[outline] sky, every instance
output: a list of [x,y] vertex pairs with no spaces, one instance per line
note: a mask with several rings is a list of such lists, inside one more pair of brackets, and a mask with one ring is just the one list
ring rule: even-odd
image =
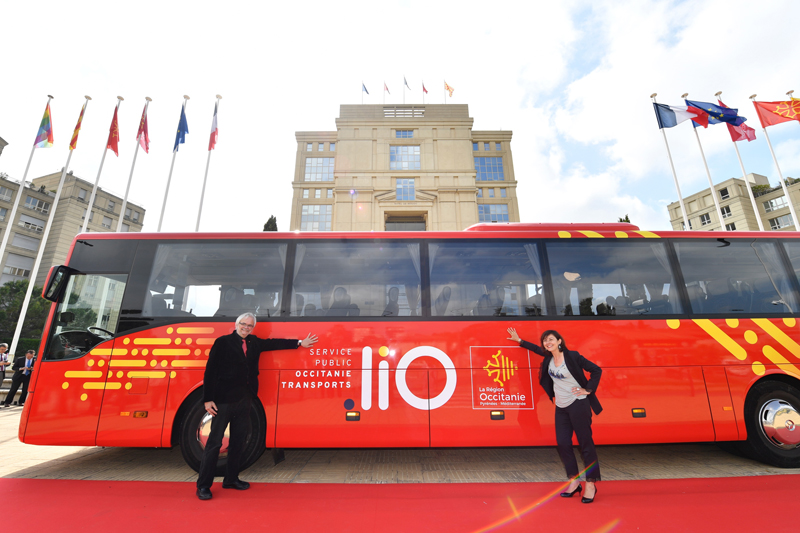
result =
[[[157,231],[183,95],[190,95],[187,107],[189,135],[176,156],[162,231],[194,231],[205,169],[215,95],[220,94],[218,143],[211,155],[201,231],[260,231],[271,214],[277,217],[279,230],[289,230],[297,131],[334,131],[340,104],[360,104],[362,81],[368,89],[364,104],[383,104],[382,85],[389,86],[386,104],[403,103],[403,76],[413,89],[405,91],[405,103],[422,103],[422,81],[429,91],[425,103],[444,104],[443,80],[456,90],[446,103],[467,104],[476,130],[513,130],[512,149],[522,222],[613,222],[626,215],[643,229],[670,229],[666,205],[678,200],[662,135],[657,126],[650,95],[657,92],[658,102],[680,106],[683,92],[692,100],[714,102],[717,90],[726,104],[738,110],[758,132],[756,141],[738,143],[746,171],[766,175],[775,186],[779,178],[749,96],[766,101],[785,100],[787,91],[799,87],[795,19],[796,3],[778,0],[758,4],[732,0],[657,1],[637,0],[486,2],[461,1],[305,2],[122,2],[45,0],[33,3],[16,2],[4,7],[0,94],[0,136],[9,143],[0,156],[0,171],[21,181],[49,94],[56,142],[52,148],[35,150],[27,180],[61,170],[67,159],[69,142],[86,94],[92,97],[69,169],[85,180],[95,182],[118,94],[124,98],[119,110],[120,155],[107,154],[99,187],[121,196],[125,193],[146,95],[153,99],[148,114],[151,153],[138,153],[129,200],[146,208],[143,231]],[[666,131],[682,193],[685,197],[708,187],[705,170],[689,121]],[[717,125],[699,131],[714,183],[742,175],[727,129]],[[784,177],[800,177],[800,123],[789,122],[768,129]]]

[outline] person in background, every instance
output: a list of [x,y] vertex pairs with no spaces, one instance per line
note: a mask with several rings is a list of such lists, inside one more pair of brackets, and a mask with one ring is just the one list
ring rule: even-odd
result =
[[[549,397],[556,404],[555,417],[555,427],[558,452],[570,481],[566,491],[561,493],[561,497],[571,497],[582,490],[580,483],[580,476],[572,445],[572,434],[576,434],[585,468],[586,491],[581,499],[582,503],[593,503],[597,490],[595,483],[600,480],[600,467],[591,431],[592,411],[599,415],[603,409],[596,395],[596,391],[600,381],[602,369],[576,351],[569,351],[563,338],[557,331],[549,330],[542,333],[540,341],[544,348],[521,339],[514,328],[508,328],[509,339],[543,357],[539,375],[539,382]],[[586,378],[585,372],[589,372],[590,378]]]
[[11,364],[8,360],[8,355],[7,353],[8,349],[8,345],[5,343],[0,343],[0,384],[2,384],[5,378],[5,372],[6,366]]
[[[15,358],[13,368],[15,372],[12,378],[11,387],[5,399],[3,406],[8,408],[21,384],[22,386],[22,391],[18,402],[19,406],[23,406],[27,396],[28,386],[33,369],[35,352],[34,350],[28,350],[25,356],[20,356]],[[17,405],[16,400],[13,404]]]

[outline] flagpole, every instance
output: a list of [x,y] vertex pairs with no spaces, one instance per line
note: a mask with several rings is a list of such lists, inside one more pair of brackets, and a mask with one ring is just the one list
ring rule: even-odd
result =
[[[173,152],[173,156],[170,169],[163,202],[157,230],[160,233],[162,224],[165,211],[170,184],[174,166],[175,159],[178,151],[176,146],[176,148]],[[187,105],[190,98],[188,95],[184,95],[183,112],[185,115],[185,110]]]
[[[666,135],[663,128],[659,128],[662,133],[667,151],[674,182],[677,192],[684,222],[684,231],[690,231],[690,227],[688,218],[683,199],[680,189],[677,177],[668,143]],[[655,104],[657,93],[654,93],[650,96]]]
[[[56,194],[41,241],[35,262],[30,273],[29,281],[26,293],[22,303],[18,320],[11,344],[9,353],[14,353],[18,343],[24,323],[34,287],[36,278],[40,267],[46,245],[53,222],[56,213],[66,176],[70,163],[73,152],[70,148],[66,163],[63,168]],[[85,97],[86,101],[82,110],[82,116],[84,116],[88,102],[93,99],[87,95]]]
[[[764,133],[774,162],[779,176],[780,182],[782,188],[788,204],[795,228],[797,228],[798,221],[794,207],[794,206],[788,191],[774,151],[766,129],[762,122],[762,130]],[[749,98],[754,101],[756,94],[752,94]]]
[[[95,199],[98,186],[104,163],[105,158],[108,150],[108,146],[104,147],[104,148],[98,173],[91,193],[86,215],[85,215],[81,230],[81,233],[85,233],[88,225]],[[117,111],[124,98],[120,96],[117,96],[118,101],[116,108]]]
[[[206,186],[208,172],[210,163],[210,159],[212,150],[209,148],[207,160],[207,165],[205,171],[203,185],[201,191],[201,195],[196,226],[195,232],[199,232],[199,228],[201,217],[204,199],[204,194]],[[217,99],[215,107],[215,112],[218,112],[218,105],[222,95],[216,94]]]
[[[18,192],[17,196],[13,204],[11,214],[8,219],[6,230],[3,235],[2,242],[0,245],[0,262],[5,265],[5,260],[4,256],[8,240],[15,217],[20,199],[22,195],[29,169],[36,146],[36,142],[34,142]],[[48,100],[46,106],[46,110],[50,102],[54,98],[52,95],[48,95]]]
[[[720,223],[721,231],[728,231],[725,225],[722,217],[721,206],[720,206],[717,193],[714,187],[710,172],[704,153],[698,132],[696,127],[693,127],[694,132],[697,140],[701,155],[705,168],[710,188],[711,193],[717,212],[717,217]],[[680,98],[685,100],[689,93],[684,93]]]
[[[121,208],[119,221],[117,227],[116,232],[121,232],[123,221],[125,214],[130,187],[140,144],[138,136],[137,135],[136,145],[128,182],[126,188],[125,194]],[[146,104],[142,120],[146,120],[149,104],[152,100],[151,98],[146,96]]]

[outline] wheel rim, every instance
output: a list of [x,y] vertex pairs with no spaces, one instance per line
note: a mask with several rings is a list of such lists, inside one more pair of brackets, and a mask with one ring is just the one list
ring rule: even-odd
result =
[[791,403],[781,399],[773,399],[764,403],[760,410],[759,417],[761,430],[769,442],[780,449],[789,450],[800,447],[800,413]]
[[[204,450],[209,437],[213,416],[207,412],[200,421],[197,431],[197,440],[201,448]],[[224,433],[222,440],[219,457],[226,457],[228,450],[230,425],[228,425]]]

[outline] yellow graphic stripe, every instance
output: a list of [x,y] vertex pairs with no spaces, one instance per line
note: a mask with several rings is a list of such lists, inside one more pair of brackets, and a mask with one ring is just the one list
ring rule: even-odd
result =
[[167,349],[160,348],[151,350],[154,356],[183,356],[192,354],[190,349]]
[[66,379],[67,378],[98,378],[103,376],[105,372],[99,371],[66,371],[64,375]]
[[693,321],[709,335],[739,360],[745,360],[747,356],[746,350],[739,345],[730,337],[715,325],[709,319],[694,319]]
[[635,233],[637,233],[643,237],[648,238],[662,238],[656,234],[652,232],[646,231],[635,231]]
[[628,234],[624,232],[620,231],[616,231],[614,235],[618,238],[628,238]]
[[213,344],[216,339],[214,338],[199,338],[196,340],[196,344],[201,345],[213,345]]
[[800,378],[800,370],[788,361],[779,353],[775,349],[768,345],[765,345],[762,350],[763,354],[772,362],[777,365],[780,365],[780,369],[789,374]]
[[112,353],[112,349],[109,348],[105,349],[107,348],[102,349],[96,348],[91,351],[90,354],[96,356],[110,356]]
[[135,338],[133,342],[136,345],[167,345],[171,343],[171,339],[167,338]]
[[180,327],[176,329],[178,334],[213,334],[215,330],[213,327]]
[[763,329],[767,333],[771,336],[786,349],[796,357],[800,358],[800,346],[773,323],[766,319],[753,319],[753,322]]
[[603,236],[598,233],[594,231],[583,230],[579,230],[580,233],[589,238],[604,238]]
[[126,355],[128,354],[128,350],[124,348],[114,348],[111,355],[114,356],[121,356]]
[[558,235],[560,238],[571,238],[571,234],[569,232],[565,231],[560,231],[559,230]]
[[206,360],[180,360],[178,361],[172,361],[171,364],[172,367],[183,367],[187,368],[194,367],[206,367]]
[[142,367],[146,365],[146,360],[113,360],[109,362],[109,367]]
[[122,384],[118,382],[104,383],[94,383],[88,382],[90,383],[84,383],[83,386],[84,389],[99,389],[116,390],[121,388]]
[[166,378],[166,372],[162,371],[130,371],[126,374],[128,378]]

